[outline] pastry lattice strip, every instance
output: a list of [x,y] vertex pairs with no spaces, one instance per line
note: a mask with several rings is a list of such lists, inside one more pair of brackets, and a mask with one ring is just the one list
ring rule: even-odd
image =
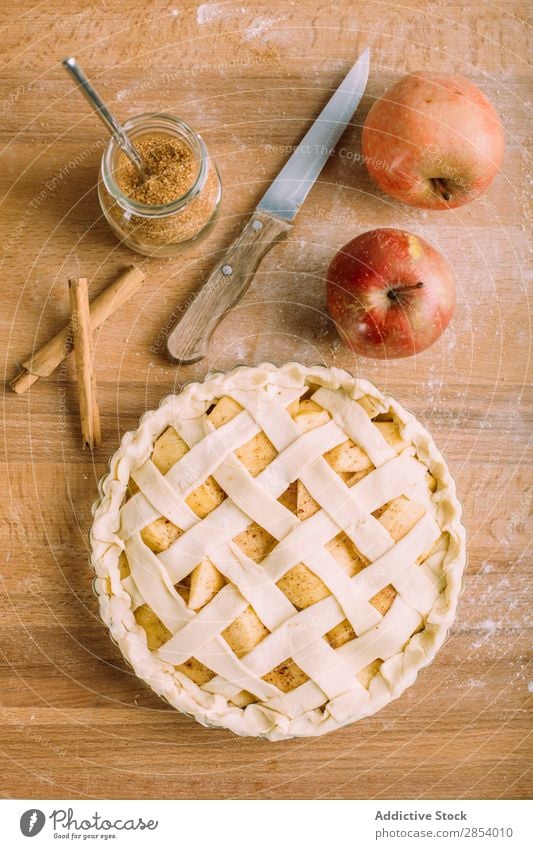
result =
[[[298,446],[299,442],[302,447],[305,445],[300,441],[303,440],[307,443],[315,443],[318,439],[319,450],[319,454],[313,462],[321,463],[319,462],[326,463],[322,459],[321,455],[327,448],[324,439],[325,434],[319,434],[319,436],[305,435],[302,436],[299,431],[295,432],[294,429],[296,427],[293,421],[289,415],[285,411],[283,407],[276,409],[273,413],[273,403],[271,398],[268,398],[266,402],[268,405],[268,409],[265,409],[265,403],[258,393],[255,393],[255,395],[252,399],[252,411],[260,420],[257,424],[260,426],[255,429],[255,431],[252,425],[252,430],[244,431],[245,435],[249,437],[253,432],[259,432],[259,430],[263,430],[271,440],[277,449],[282,448],[281,455],[283,455],[282,441],[282,437],[285,437],[285,441],[288,443],[287,448],[292,447],[292,451],[288,450],[287,454],[293,454],[293,458],[298,455]],[[226,592],[222,591],[222,596],[220,592],[211,603],[204,608],[205,614],[202,610],[198,616],[198,626],[194,627],[194,622],[189,619],[189,624],[185,625],[182,620],[178,620],[179,625],[181,625],[183,629],[184,633],[181,639],[182,643],[189,646],[185,652],[186,655],[189,656],[193,653],[191,649],[194,645],[194,652],[195,656],[199,657],[201,655],[200,659],[204,658],[209,666],[213,669],[213,658],[220,649],[220,644],[216,645],[212,645],[204,640],[203,651],[198,651],[198,647],[203,641],[199,639],[199,635],[202,629],[200,626],[202,625],[204,620],[209,621],[209,616],[215,614],[219,616],[218,621],[220,625],[220,630],[225,629],[223,628],[224,622],[229,625],[228,618],[231,619],[240,612],[242,605],[247,606],[249,601],[255,609],[261,605],[256,601],[254,602],[254,598],[250,598],[248,593],[246,597],[243,598],[241,594],[242,601],[239,605],[237,597],[233,591],[231,593],[229,589],[225,588]],[[319,633],[321,629],[319,628],[313,635],[313,639],[311,642],[302,647],[299,647],[295,644],[291,643],[289,651],[284,657],[291,656],[298,662],[298,658],[299,656],[302,663],[302,667],[307,673],[311,672],[311,677],[317,676],[322,679],[318,682],[322,684],[323,690],[330,699],[337,695],[336,690],[337,685],[333,684],[329,684],[324,677],[324,674],[319,671],[320,669],[327,668],[327,664],[324,668],[324,663],[326,659],[324,656],[325,651],[328,656],[329,665],[331,665],[331,661],[334,660],[337,654],[334,650],[329,647],[325,641],[321,639],[324,632]],[[233,674],[233,679],[238,681],[238,689],[243,689],[241,688],[249,689],[253,692],[259,697],[263,699],[266,697],[265,688],[265,682],[254,681],[254,687],[250,687],[244,680],[240,674],[236,676]],[[235,464],[238,463],[233,455],[230,461],[227,459],[223,462],[222,467],[223,471],[220,475],[221,478],[224,478],[224,472],[225,474],[225,480],[219,480],[219,482],[223,484],[223,487],[230,497],[232,497],[232,493],[227,490],[232,488],[228,484],[228,474],[231,478],[232,467],[235,469]],[[187,544],[191,541],[187,539],[187,532],[177,541],[177,543],[157,558],[160,561],[170,561],[170,566],[176,562],[175,555],[176,549],[180,544],[181,540],[181,546],[184,546],[184,540],[186,540]],[[337,444],[342,441],[346,439],[346,434],[344,430],[340,430],[333,420],[332,422],[325,426],[328,431],[328,436],[330,433],[333,438],[333,444]],[[260,481],[261,477],[260,475],[258,480],[251,478],[245,468],[242,466],[240,470],[241,474],[241,480],[238,492],[242,492],[242,472],[250,477],[250,481],[246,481],[248,484],[252,480],[252,487],[251,494],[253,494],[253,487],[262,487],[263,485]],[[264,474],[264,480],[266,481],[270,480],[272,486],[272,482],[276,480],[277,469],[274,461]],[[350,579],[347,579],[345,574],[340,569],[336,562],[328,553],[325,549],[320,549],[320,553],[324,555],[328,558],[333,561],[334,568],[331,574],[335,576],[335,571],[339,572],[348,584]],[[195,515],[195,524],[189,527],[195,529],[200,526],[202,532],[202,536],[206,536],[208,532],[208,528],[205,527],[206,521],[209,525],[209,517],[199,522],[198,521]],[[263,579],[265,575],[265,571],[269,571],[264,567],[272,564],[265,564],[264,560],[260,567],[252,561],[247,565],[248,569],[254,569],[261,572],[262,577]],[[374,459],[376,460],[378,455],[375,453],[381,449],[379,438],[375,438],[374,434],[372,434],[372,446],[370,450],[373,452]],[[225,501],[219,508],[209,515],[212,517],[216,514],[218,510],[222,511],[223,510],[227,513],[235,507],[235,504],[231,505],[231,502]],[[352,530],[352,533],[354,533],[350,526],[345,522],[338,525],[334,523],[333,524],[332,532],[328,539],[334,538],[332,537],[339,532],[339,527],[343,527],[344,524],[344,529]],[[195,550],[193,556],[193,560],[192,567],[199,561],[201,555],[212,555],[212,551],[206,550],[202,552]],[[174,475],[170,476],[170,472],[167,477],[173,477],[178,480],[188,480],[186,475],[183,476],[179,473],[183,472],[183,469],[177,469],[174,466]],[[250,396],[246,397],[249,393],[238,393],[239,396],[235,398],[246,410],[246,402]],[[335,596],[331,596],[326,600],[333,601],[337,606],[337,610],[340,611],[337,615],[338,621],[341,621],[344,617],[342,611],[334,597]],[[271,583],[271,587],[275,587],[275,597],[273,600],[277,605],[278,598],[278,594],[281,594],[287,603],[288,600],[286,598],[276,586],[275,583]],[[333,485],[338,487],[338,483],[345,489],[347,493],[351,492],[337,475],[333,480],[336,482]],[[286,474],[285,478],[281,477],[281,488],[276,486],[275,493],[278,489],[280,495],[287,484]],[[300,524],[290,511],[285,511],[290,519],[290,523],[292,523],[292,526],[296,532],[296,529],[294,522]],[[179,580],[179,577],[176,572],[172,573],[172,569],[169,569],[170,575],[170,586],[172,586],[172,581]],[[186,610],[187,609],[183,602],[177,593],[175,594],[179,600],[179,603],[175,598],[174,600],[175,604],[180,607]],[[390,450],[387,444],[385,442],[386,450],[382,451],[382,455],[385,461],[390,454]],[[280,528],[283,528],[284,521],[286,526],[289,523],[289,519],[287,517],[281,516]],[[327,579],[325,582],[328,587],[328,589],[333,591],[336,596],[336,590],[335,586],[331,586],[331,583],[336,583],[333,581],[328,582]],[[198,478],[198,473],[196,469],[196,473],[190,477],[191,483],[197,484]],[[223,608],[226,601],[226,614],[225,618],[221,620],[220,617],[221,608]],[[296,464],[296,470],[297,472],[296,477],[305,477],[305,469],[301,472]],[[285,571],[293,565],[291,562],[287,563],[286,561],[281,571],[282,575]],[[187,636],[187,629],[192,632],[195,638],[189,642],[186,638]],[[234,597],[233,601],[237,603],[236,606],[227,605],[227,600],[232,596]],[[289,613],[289,609],[286,605],[284,611],[282,606],[280,603],[280,609],[283,611],[281,615],[285,616]],[[177,645],[180,641],[180,631],[171,639],[175,641]],[[174,625],[168,630],[175,631],[176,629],[176,622],[170,623],[165,615],[165,619],[167,619],[167,624]],[[367,421],[371,429],[376,430],[364,412],[361,410]],[[280,513],[286,509],[276,501],[273,502],[277,505],[277,508],[282,508],[276,512]],[[216,688],[216,679],[214,679],[209,686],[205,688],[210,689]],[[291,431],[287,440],[287,434],[283,432],[283,427],[280,427],[280,424],[285,426],[285,431],[291,428]],[[206,475],[210,470],[209,468],[204,466],[201,476]],[[161,656],[167,647],[168,645],[168,650],[170,653],[171,646],[167,644],[167,646],[164,646],[160,651]],[[242,672],[240,663],[238,664],[239,668],[237,669],[233,668],[233,673],[237,672],[238,673]],[[247,667],[249,666],[250,654],[246,655],[246,664],[243,664]],[[313,481],[311,481],[311,488],[314,489],[314,493],[320,497],[320,493],[316,491],[316,487],[313,487]],[[219,446],[223,443],[223,436],[219,436],[217,442]],[[146,522],[147,516],[145,512],[141,519],[141,524]],[[309,650],[309,645],[313,645],[313,640],[316,646],[314,652]],[[278,464],[281,467],[283,467],[283,463],[287,458],[282,456],[282,458]],[[412,577],[410,579],[411,583],[417,583],[418,575],[417,573],[416,578]],[[147,598],[147,594],[150,595],[149,590],[148,593],[144,592],[142,594],[148,603],[151,601]],[[181,571],[185,571],[186,575],[190,570],[188,566],[184,567],[183,566]],[[153,574],[151,573],[150,580],[146,582],[153,586]],[[325,578],[326,574],[330,572],[329,568],[322,570]],[[217,469],[213,469],[215,479],[220,476],[217,473]],[[324,516],[331,521],[331,517],[328,517],[326,513],[320,517],[324,521]],[[275,568],[271,580],[273,581],[277,574]],[[313,563],[308,561],[307,565],[313,570]],[[407,458],[413,465],[417,462],[411,458]],[[294,463],[289,465],[289,469],[294,470],[295,468]],[[239,501],[239,497],[238,493],[235,493],[235,501]],[[249,523],[249,522],[245,514],[245,528]],[[296,563],[297,562],[302,559],[300,550]],[[361,627],[359,623],[354,623],[352,620],[352,625],[356,624],[356,629]],[[363,520],[369,513],[368,511],[365,516],[365,511],[362,511]],[[351,524],[353,524],[352,520],[353,518],[353,512],[349,516]],[[279,539],[280,533],[275,533],[271,534]],[[216,639],[216,637],[209,632],[210,639]],[[191,464],[191,457],[188,455],[185,456],[189,458],[188,461],[190,467]],[[236,534],[235,533],[235,529],[232,524],[232,535]],[[225,653],[227,650],[226,648],[227,644],[226,642],[223,647]],[[335,411],[338,417],[340,412],[334,407]],[[243,414],[239,414],[244,424],[244,418]],[[131,550],[131,543],[129,546],[127,542],[126,548]],[[328,465],[326,474],[328,474],[331,470]],[[391,496],[389,490],[386,495],[389,499]],[[277,549],[274,550],[273,555],[275,555],[277,550],[281,547],[279,545]],[[225,463],[226,465],[229,463],[230,468],[224,468]],[[142,479],[142,475],[137,475],[138,483],[141,476]],[[362,484],[366,481],[368,481],[368,478],[366,478],[360,483]],[[369,477],[371,478],[377,472],[373,472]],[[185,491],[181,491],[180,495],[185,495]],[[289,601],[288,603],[293,611],[294,609]],[[265,639],[268,641],[273,635],[271,635]],[[207,443],[209,436],[203,441]],[[217,556],[210,558],[212,559],[217,560]],[[232,580],[231,575],[227,575],[231,581]],[[274,427],[272,427],[271,422],[274,421]],[[194,447],[192,448],[190,453],[194,452]],[[242,498],[241,499],[241,508],[243,507]],[[373,593],[370,593],[368,597],[372,597]],[[270,527],[269,531],[271,532],[274,529]],[[309,559],[312,560],[311,554],[309,554]],[[204,639],[207,632],[204,630]],[[269,622],[268,625],[272,626],[272,622]],[[283,661],[283,656],[278,659]],[[235,432],[235,426],[231,429]],[[317,430],[311,433],[317,434]],[[316,537],[313,535],[315,542],[316,544]],[[317,570],[317,566],[315,562],[315,570]],[[217,600],[220,596],[220,600],[217,604]],[[335,431],[336,428],[339,432],[337,434]],[[266,415],[264,414],[270,412],[270,415]],[[205,447],[204,449],[204,455],[206,454]],[[355,502],[358,508],[360,505]],[[304,456],[308,458],[304,451]],[[294,477],[294,472],[290,472]],[[153,499],[157,501],[157,496]],[[271,501],[275,499],[271,496]],[[353,617],[348,616],[349,619],[352,619]],[[220,665],[217,662],[215,665],[216,666]],[[307,441],[304,437],[308,436]],[[234,573],[234,578],[236,578],[235,571]],[[355,404],[355,402],[350,402],[351,404]],[[249,425],[250,421],[245,423]],[[308,522],[312,522],[312,520],[307,520]],[[171,516],[167,517],[172,520]],[[331,564],[329,563],[326,565],[331,566]],[[211,660],[209,663],[208,656]],[[335,439],[339,440],[335,443]],[[212,440],[213,444],[216,440]],[[198,450],[195,454],[199,454]],[[368,482],[366,487],[368,490]],[[221,517],[217,516],[216,518],[218,519]],[[219,564],[220,562],[220,554],[219,556]],[[241,590],[242,588],[242,580],[241,582]],[[268,669],[264,671],[268,673]],[[259,688],[262,692],[258,692]],[[228,453],[229,454],[231,450],[231,447]],[[156,474],[159,474],[156,469]],[[155,516],[150,517],[155,519]],[[284,530],[288,529],[285,526]],[[134,557],[133,562],[136,562]],[[241,567],[242,565],[242,557],[241,560]],[[275,557],[272,561],[275,562]],[[225,572],[224,571],[223,567],[221,571]],[[345,603],[348,608],[348,605],[345,601]],[[298,614],[295,618],[298,619]],[[340,413],[342,416],[342,409]],[[290,439],[293,440],[289,442],[289,438]],[[130,514],[132,511],[130,507]],[[234,397],[237,395],[235,392]],[[319,663],[316,662],[320,659]],[[322,399],[323,402],[326,399]],[[325,430],[323,428],[319,430]],[[215,433],[221,433],[219,431]],[[380,436],[378,431],[378,437]],[[260,495],[263,495],[262,491]],[[163,503],[166,501],[163,499]],[[254,516],[250,517],[254,519]],[[315,521],[315,525],[318,523]],[[306,525],[303,522],[302,525]],[[144,586],[143,589],[147,589]],[[219,643],[218,639],[216,643]],[[263,644],[260,644],[259,648]],[[224,664],[224,665],[226,669],[226,664]],[[259,496],[259,491],[257,493]],[[417,572],[419,571],[417,567]],[[337,652],[341,651],[339,649]],[[262,390],[259,391],[262,393]],[[180,526],[183,527],[183,524]],[[137,572],[137,569],[134,570]],[[145,583],[143,580],[142,583]],[[228,650],[231,652],[231,649]],[[308,464],[306,460],[307,466]],[[157,603],[155,606],[157,607]],[[210,610],[207,608],[211,608]],[[348,611],[344,611],[345,613]],[[342,675],[338,677],[342,677]],[[167,513],[168,516],[168,510]],[[360,513],[361,516],[361,510]],[[278,567],[279,570],[279,564]],[[334,665],[335,668],[335,662]]]
[[[261,516],[249,508],[248,516],[235,510],[235,503],[241,500],[239,491],[245,492],[251,505],[254,493],[262,512],[271,512],[279,523],[279,528],[267,527],[268,531],[277,539],[291,528],[295,531],[294,541],[290,536],[286,541],[288,548],[286,554],[284,547],[278,548],[268,560],[262,563],[261,575],[270,574],[271,580],[276,582],[290,568],[299,562],[303,546],[308,539],[323,545],[337,534],[342,525],[338,526],[323,513],[310,521],[309,530],[275,499],[286,487],[290,481],[290,476],[286,471],[284,476],[278,475],[273,468],[279,460],[281,465],[287,465],[282,453],[264,473],[254,480],[236,458],[224,461],[219,470],[226,468],[226,473],[214,474],[231,498],[222,504],[202,522],[197,521],[191,534],[182,536],[178,542],[159,557],[166,564],[173,584],[177,582],[188,574],[201,559],[208,556],[212,560],[217,559],[211,547],[213,537],[209,530],[225,524],[228,528],[226,535],[228,541],[239,531],[244,530],[252,518],[261,523]],[[315,542],[305,554],[309,566],[322,577],[326,572],[325,565],[330,565],[331,579],[337,578],[336,584],[346,584],[346,576],[326,550],[313,553]],[[399,468],[396,473],[386,469],[390,478],[402,481],[402,488],[406,481],[417,480],[424,471],[423,467],[410,457],[405,456],[392,462]],[[344,434],[334,433],[334,438],[330,444],[323,432],[329,425],[299,437],[298,444],[309,443],[312,437],[315,444],[315,453],[321,457],[320,451],[344,438]],[[358,485],[375,498],[374,491],[380,487],[371,487],[369,477]],[[347,609],[348,617],[357,632],[364,629],[363,624],[355,622]],[[153,464],[149,464],[154,478],[162,477]],[[379,498],[368,506],[369,511],[379,506]],[[196,547],[194,533],[203,547]],[[294,557],[289,561],[291,540]],[[263,482],[273,490],[273,496],[269,494]],[[283,557],[279,567],[279,553],[284,553],[285,563]],[[305,474],[297,468],[297,476]],[[185,559],[184,553],[190,556],[190,562]],[[348,489],[339,479],[341,487]],[[391,498],[397,493],[389,492]],[[381,471],[376,477],[384,476]],[[137,473],[133,478],[140,480]],[[317,566],[320,559],[322,566]],[[179,572],[175,564],[180,566]]]

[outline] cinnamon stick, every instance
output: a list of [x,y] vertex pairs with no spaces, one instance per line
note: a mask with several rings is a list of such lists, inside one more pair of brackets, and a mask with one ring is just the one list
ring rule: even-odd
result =
[[87,278],[75,278],[69,280],[69,291],[71,310],[71,324],[77,375],[81,424],[84,444],[91,448],[98,446],[101,441],[100,419],[96,395],[96,387],[93,363],[92,330],[88,294]]
[[[73,347],[71,326],[70,323],[40,349],[23,363],[23,369],[11,382],[12,389],[18,394],[22,394],[40,378],[49,376],[69,354]],[[145,279],[144,273],[137,267],[133,265],[120,274],[118,278],[93,301],[90,306],[90,319],[92,332],[99,327],[128,300]]]

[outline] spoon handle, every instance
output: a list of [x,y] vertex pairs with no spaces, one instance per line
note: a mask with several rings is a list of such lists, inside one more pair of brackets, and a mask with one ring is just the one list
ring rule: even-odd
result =
[[80,87],[81,91],[115,139],[117,143],[124,151],[143,177],[146,173],[145,164],[121,126],[108,109],[88,80],[74,57],[70,57],[63,60],[63,65]]

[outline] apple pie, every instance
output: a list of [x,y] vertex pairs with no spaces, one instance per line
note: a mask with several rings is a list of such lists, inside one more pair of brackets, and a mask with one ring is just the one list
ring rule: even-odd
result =
[[280,368],[270,364],[213,375],[163,400],[159,408],[144,415],[136,432],[126,433],[101,485],[91,533],[92,558],[102,618],[136,674],[173,706],[205,724],[274,740],[319,735],[376,712],[413,683],[419,670],[433,660],[455,616],[465,562],[465,534],[453,480],[429,433],[412,415],[369,383],[338,369],[290,363]]

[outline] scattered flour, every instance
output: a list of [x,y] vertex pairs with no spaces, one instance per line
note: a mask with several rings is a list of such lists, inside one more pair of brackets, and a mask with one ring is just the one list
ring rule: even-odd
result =
[[226,10],[222,6],[215,4],[210,4],[206,3],[199,6],[197,9],[196,17],[197,23],[201,25],[212,21],[224,16]]
[[528,684],[528,691],[529,693],[533,693],[533,681],[530,681]]
[[483,632],[480,637],[478,631],[478,636],[471,643],[473,649],[478,649],[488,641],[494,634],[499,624],[490,619],[486,619],[479,623],[479,631]]
[[245,36],[248,40],[254,38],[260,35],[278,22],[282,20],[282,18],[268,18],[257,18],[249,25],[245,31]]

